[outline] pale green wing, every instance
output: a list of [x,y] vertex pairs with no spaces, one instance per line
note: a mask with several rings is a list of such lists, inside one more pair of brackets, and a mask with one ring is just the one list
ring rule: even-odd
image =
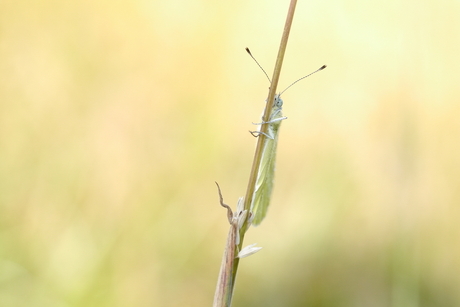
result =
[[[276,155],[277,140],[278,132],[274,133],[274,139],[265,138],[265,142],[261,162],[258,173],[255,190],[253,197],[251,209],[254,215],[254,218],[252,224],[256,226],[259,225],[266,215],[273,187]],[[276,131],[279,125],[280,124],[276,125]]]

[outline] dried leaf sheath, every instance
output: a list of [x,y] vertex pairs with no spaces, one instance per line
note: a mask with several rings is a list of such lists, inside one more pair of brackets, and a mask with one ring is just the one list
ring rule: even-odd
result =
[[226,245],[221,265],[217,284],[215,293],[213,306],[230,306],[232,297],[234,279],[232,274],[233,264],[235,260],[236,252],[236,247],[237,227],[236,223],[232,223],[229,231]]
[[234,284],[233,269],[236,255],[237,245],[239,242],[239,228],[242,223],[241,221],[245,219],[247,211],[241,211],[244,201],[242,197],[238,201],[236,214],[234,215],[230,207],[223,202],[223,197],[218,183],[216,182],[218,189],[219,197],[221,206],[227,209],[227,216],[230,226],[230,227],[219,274],[214,298],[213,307],[221,307],[230,306],[233,293]]

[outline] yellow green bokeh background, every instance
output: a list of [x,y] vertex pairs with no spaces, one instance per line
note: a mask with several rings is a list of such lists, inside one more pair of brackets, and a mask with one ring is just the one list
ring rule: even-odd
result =
[[[245,192],[256,141],[248,132],[260,118],[269,85],[262,73],[243,48],[248,47],[271,75],[289,1],[202,1],[196,0],[154,1],[8,1],[0,1],[0,306],[56,307],[79,306],[211,306],[228,226],[225,210],[220,207],[214,181],[220,182],[226,202],[233,205]],[[250,229],[244,243],[259,243],[263,251],[240,262],[233,306],[371,306],[375,307],[460,306],[460,48],[460,2],[452,0],[430,1],[299,1],[279,85],[281,89],[324,64],[329,68],[295,85],[283,95],[286,120],[282,124],[277,161],[277,173],[271,208],[262,226]]]

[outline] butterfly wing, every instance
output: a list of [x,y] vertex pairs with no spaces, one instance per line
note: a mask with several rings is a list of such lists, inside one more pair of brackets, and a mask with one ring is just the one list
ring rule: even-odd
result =
[[252,224],[256,226],[259,225],[266,215],[270,200],[273,188],[274,177],[276,157],[276,153],[278,138],[278,129],[280,125],[280,121],[276,123],[270,124],[269,131],[269,135],[274,138],[272,139],[265,137],[261,163],[259,167],[257,179],[251,207],[254,217]]

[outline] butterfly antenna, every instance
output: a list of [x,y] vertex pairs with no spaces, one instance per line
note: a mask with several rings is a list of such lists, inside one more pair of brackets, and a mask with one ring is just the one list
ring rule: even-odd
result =
[[279,96],[292,86],[298,82],[318,72],[326,68],[328,66],[324,65],[320,67],[320,68],[313,72],[295,81],[279,94]]
[[252,58],[261,69],[264,73],[271,84],[271,81],[267,73],[266,72],[259,63],[254,57],[251,53],[249,49],[249,48],[246,47],[245,49],[247,52]]

